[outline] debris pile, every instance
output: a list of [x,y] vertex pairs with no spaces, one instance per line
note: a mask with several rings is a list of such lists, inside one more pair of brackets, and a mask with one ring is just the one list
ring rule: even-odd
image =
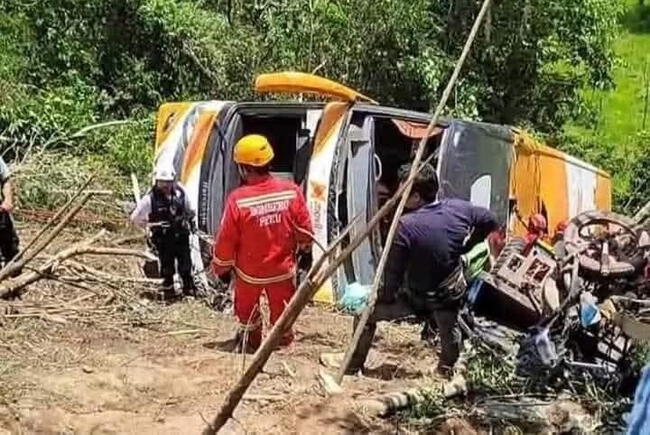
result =
[[526,432],[552,431],[557,432],[607,430],[619,431],[627,427],[623,417],[631,408],[632,398],[641,368],[648,361],[650,334],[650,310],[648,269],[650,250],[649,230],[642,221],[608,212],[586,212],[570,221],[563,237],[552,247],[540,242],[528,247],[522,239],[513,238],[500,253],[489,272],[483,272],[470,288],[468,304],[461,313],[461,326],[468,338],[454,377],[441,388],[411,390],[368,400],[363,406],[380,416],[401,410],[411,425],[429,429],[460,419],[474,427],[492,428],[496,425],[505,430],[511,424]]
[[[107,240],[107,231],[103,229],[92,236],[79,241],[60,241],[65,229],[96,193],[88,188],[92,179],[88,179],[31,239],[12,261],[8,262],[0,271],[0,299],[19,299],[27,290],[29,285],[41,280],[46,280],[91,290],[94,296],[105,296],[101,305],[89,311],[97,312],[114,309],[111,303],[117,299],[132,298],[125,285],[152,287],[156,285],[158,281],[127,274],[121,274],[111,271],[101,270],[101,261],[99,268],[87,262],[82,262],[80,258],[90,256],[94,257],[131,258],[150,259],[150,254],[140,249],[125,248],[121,244],[131,242],[131,238]],[[59,318],[63,314],[69,314],[82,310],[76,303],[82,302],[78,299],[73,305],[68,301],[62,305],[53,304],[39,306],[33,302],[14,301],[4,304],[5,317],[47,317],[51,319]]]
[[[462,314],[462,324],[471,344],[463,357],[467,365],[463,372],[473,396],[473,415],[500,421],[550,421],[548,415],[567,402],[586,407],[592,417],[583,419],[574,429],[593,430],[603,424],[624,427],[621,416],[629,407],[646,349],[644,342],[650,341],[648,259],[650,252],[649,230],[638,221],[609,212],[592,211],[580,214],[570,221],[562,239],[553,248],[538,242],[527,249],[519,238],[512,241],[503,250],[492,268],[475,283],[469,304]],[[495,402],[478,397],[506,394]],[[555,430],[566,430],[567,421],[563,421]],[[564,413],[576,423],[574,411]]]

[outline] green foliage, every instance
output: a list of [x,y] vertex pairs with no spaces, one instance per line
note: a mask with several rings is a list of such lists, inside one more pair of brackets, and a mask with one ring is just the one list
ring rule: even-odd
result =
[[[98,2],[59,0],[38,4],[14,1],[14,14],[26,16],[36,40],[29,51],[39,72],[31,74],[32,83],[38,86],[77,77],[109,95],[107,111],[128,116],[133,109],[152,108],[168,99],[217,97],[237,99],[251,97],[250,84],[257,72],[287,69],[310,71],[317,69],[322,74],[355,86],[385,103],[426,110],[435,103],[481,2],[470,0],[442,1],[420,0],[405,2],[398,0],[287,0],[239,2],[228,10],[195,0],[106,0]],[[484,35],[479,37],[455,96],[452,112],[507,123],[526,122],[549,131],[558,128],[558,120],[568,117],[581,101],[574,94],[585,82],[599,87],[608,84],[612,58],[610,43],[615,34],[617,20],[622,10],[619,1],[595,0],[546,1],[528,0],[522,9],[519,1],[509,0],[493,5]]]
[[639,371],[645,367],[646,365],[650,364],[650,344],[646,343],[639,343],[633,349],[632,360],[636,367]]
[[619,59],[613,70],[614,89],[606,90],[585,89],[582,93],[586,105],[575,121],[566,125],[564,133],[557,141],[560,146],[574,154],[580,156],[609,171],[614,178],[614,205],[617,210],[626,213],[633,213],[650,199],[650,188],[647,175],[650,141],[650,106],[647,102],[650,89],[650,5],[642,5],[636,0],[626,0],[627,10],[623,19],[623,32],[613,47]]
[[623,144],[605,141],[601,138],[578,134],[566,133],[558,139],[558,147],[564,151],[588,161],[593,162],[607,171],[613,176],[614,186],[614,209],[625,214],[633,214],[650,199],[650,183],[647,173],[650,162],[650,155],[648,151],[650,143],[650,131],[642,131],[633,135]]
[[95,90],[82,82],[77,82],[72,84],[49,88],[38,89],[28,86],[16,88],[6,94],[0,107],[0,120],[7,120],[4,134],[10,136],[20,144],[27,144],[33,141],[58,144],[74,131],[97,121],[96,109],[98,102],[98,97]]
[[128,185],[122,182],[120,177],[111,166],[107,166],[104,161],[94,161],[90,159],[60,152],[46,152],[30,155],[17,169],[16,175],[19,206],[24,209],[29,209],[35,207],[56,210],[68,201],[71,194],[75,192],[83,182],[92,176],[93,178],[90,188],[101,190],[110,190],[115,194],[108,197],[96,195],[85,209],[93,213],[117,220],[123,217],[123,211],[120,199],[127,198],[129,194]]
[[531,0],[523,2],[504,2],[491,13],[492,29],[473,52],[472,75],[480,83],[479,112],[484,119],[496,122],[515,125],[526,124],[544,132],[553,132],[562,126],[566,120],[574,117],[581,106],[581,99],[577,92],[584,86],[602,87],[609,85],[612,58],[611,43],[616,35],[617,22],[623,9],[620,1],[596,0],[572,0],[540,1]]
[[[256,0],[241,2],[211,2],[200,0],[58,0],[36,2],[29,0],[5,0],[0,7],[0,128],[4,144],[20,149],[36,144],[91,151],[124,174],[131,171],[143,173],[148,169],[145,121],[160,103],[171,100],[252,99],[252,81],[258,73],[285,70],[313,71],[355,87],[383,103],[426,111],[436,104],[480,5],[478,0]],[[606,88],[611,84],[612,44],[623,9],[621,0],[504,0],[493,4],[487,21],[474,46],[446,114],[530,127],[545,133],[556,133],[566,122],[586,113],[584,88]],[[97,144],[69,139],[70,135],[89,124],[126,118],[138,120],[135,125],[92,135]]]
[[74,152],[80,156],[85,156],[99,165],[103,161],[107,161],[123,175],[134,173],[142,180],[149,177],[151,170],[151,163],[153,156],[153,131],[152,126],[154,122],[153,116],[147,116],[128,124],[122,125],[109,130],[103,129],[83,140],[80,148]]

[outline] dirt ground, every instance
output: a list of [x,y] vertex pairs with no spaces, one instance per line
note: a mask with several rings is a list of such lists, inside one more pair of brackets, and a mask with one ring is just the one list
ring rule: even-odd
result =
[[[80,284],[75,286],[42,280],[30,288],[20,301],[1,302],[0,307],[0,427],[8,433],[60,433],[105,434],[121,433],[156,434],[200,433],[205,419],[211,418],[251,357],[226,351],[219,345],[234,335],[236,325],[231,315],[212,311],[201,302],[191,299],[169,305],[139,297],[143,289],[139,284],[112,286]],[[249,390],[224,433],[384,433],[407,432],[409,428],[398,420],[379,420],[355,411],[353,405],[358,399],[433,383],[434,351],[419,341],[419,328],[412,325],[381,325],[376,345],[369,359],[372,376],[346,377],[344,394],[328,398],[318,380],[320,352],[344,351],[350,337],[351,318],[322,307],[312,306],[303,313],[296,326],[297,340],[293,348],[275,353]],[[90,258],[87,263],[98,269],[137,275],[137,262],[129,258]],[[78,240],[79,234],[67,234]]]

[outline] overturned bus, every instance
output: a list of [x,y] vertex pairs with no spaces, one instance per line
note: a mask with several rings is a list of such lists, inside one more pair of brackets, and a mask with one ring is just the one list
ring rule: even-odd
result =
[[[275,175],[293,180],[303,188],[313,220],[315,238],[325,247],[353,220],[352,235],[361,232],[384,198],[397,190],[399,166],[411,160],[415,148],[426,133],[431,114],[382,106],[354,90],[318,76],[289,72],[258,76],[255,85],[256,92],[315,94],[330,102],[275,101],[253,102],[218,101],[167,103],[160,107],[157,117],[154,166],[161,167],[173,166],[196,209],[199,231],[211,236],[218,231],[225,197],[242,182],[232,158],[233,146],[242,135],[257,133],[268,137],[276,152],[270,168]],[[430,158],[440,177],[440,198],[456,196],[493,210],[504,228],[515,234],[524,233],[523,219],[534,213],[546,215],[551,230],[560,222],[591,209],[609,210],[611,205],[611,184],[609,175],[588,164],[539,143],[525,133],[512,127],[452,119],[441,120],[427,140],[425,158]],[[316,301],[334,302],[347,283],[371,284],[382,245],[382,234],[378,229],[354,251],[352,256],[315,296]],[[209,262],[210,245],[195,239],[193,253],[196,267]],[[312,258],[317,259],[323,252],[314,244]]]

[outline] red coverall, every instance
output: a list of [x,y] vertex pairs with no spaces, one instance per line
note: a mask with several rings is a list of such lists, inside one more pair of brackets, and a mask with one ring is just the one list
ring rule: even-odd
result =
[[527,229],[527,233],[524,237],[526,242],[524,253],[526,256],[529,253],[536,241],[542,239],[546,236],[547,232],[547,220],[543,215],[539,214],[533,214],[529,219]]
[[[269,304],[271,325],[277,321],[295,291],[296,257],[297,249],[308,249],[311,244],[311,236],[297,231],[296,227],[312,233],[311,221],[304,197],[298,186],[291,182],[275,178],[269,175],[237,188],[228,197],[219,232],[214,245],[213,268],[217,275],[224,275],[234,268],[235,274],[234,309],[242,329],[248,331],[248,346],[256,349],[261,343],[262,329],[259,307],[260,294],[265,290]],[[289,345],[293,339],[293,332],[289,329],[283,338],[281,345]]]

